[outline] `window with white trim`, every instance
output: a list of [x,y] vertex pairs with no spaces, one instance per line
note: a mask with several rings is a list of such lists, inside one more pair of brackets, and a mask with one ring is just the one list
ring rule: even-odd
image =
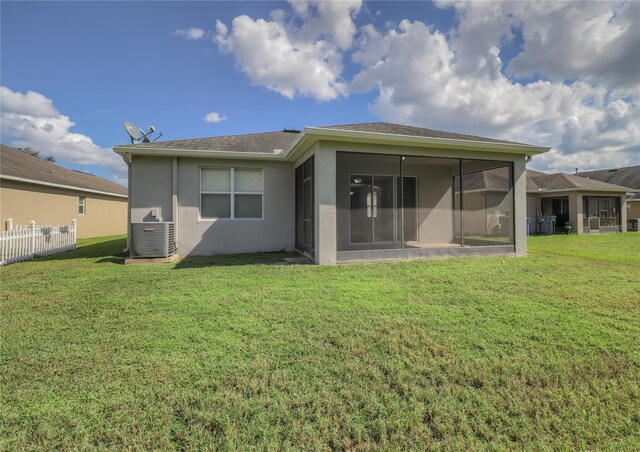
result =
[[79,215],[84,215],[86,211],[86,197],[82,196],[79,197],[78,211]]
[[200,217],[204,219],[261,219],[263,215],[263,174],[262,169],[246,168],[201,168],[200,181]]

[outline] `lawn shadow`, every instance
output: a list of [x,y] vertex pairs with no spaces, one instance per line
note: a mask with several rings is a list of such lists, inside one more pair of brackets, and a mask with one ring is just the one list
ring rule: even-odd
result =
[[106,263],[119,264],[123,265],[125,262],[126,258],[123,256],[119,257],[106,257],[96,260],[95,263],[102,264]]
[[93,243],[81,244],[76,250],[48,256],[38,257],[37,260],[44,261],[78,259],[84,259],[99,258],[96,263],[123,263],[123,250],[126,246],[126,238],[116,238],[110,240]]
[[174,267],[175,270],[197,268],[224,266],[266,265],[287,265],[286,258],[299,258],[300,254],[289,252],[266,252],[264,253],[256,253],[209,256],[188,256],[180,260]]

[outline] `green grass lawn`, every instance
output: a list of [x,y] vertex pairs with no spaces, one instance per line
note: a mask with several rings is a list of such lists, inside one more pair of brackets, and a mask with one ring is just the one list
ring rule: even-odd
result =
[[121,237],[84,241],[75,252],[0,268],[1,291],[0,449],[71,448],[222,449],[426,449],[537,449],[541,448],[630,449],[640,448],[640,234],[630,233],[595,236],[532,237],[529,241],[530,254],[528,258],[477,257],[344,265],[327,267],[271,265],[284,257],[278,254],[193,259],[169,266],[123,266],[116,257],[126,243]]

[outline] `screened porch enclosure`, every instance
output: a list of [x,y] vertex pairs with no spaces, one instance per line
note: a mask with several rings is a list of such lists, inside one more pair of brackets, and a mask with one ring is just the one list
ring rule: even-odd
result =
[[[513,251],[514,239],[513,214],[514,208],[512,162],[479,160],[338,152],[336,158],[337,252],[391,250],[439,250],[436,254],[444,254],[448,250],[454,254],[459,250],[477,247],[500,247],[502,252]],[[417,254],[430,254],[425,251]]]
[[583,196],[583,229],[585,233],[599,233],[618,232],[621,230],[620,209],[620,197],[594,196]]

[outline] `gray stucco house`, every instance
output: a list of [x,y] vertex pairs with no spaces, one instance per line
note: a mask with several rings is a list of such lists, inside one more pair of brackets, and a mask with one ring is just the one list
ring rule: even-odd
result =
[[[177,247],[181,255],[205,255],[288,250],[298,250],[320,264],[357,260],[469,254],[526,254],[527,181],[525,166],[531,156],[545,152],[550,148],[388,123],[362,123],[262,133],[115,146],[114,151],[122,156],[129,165],[129,196],[130,222],[174,221]],[[485,193],[477,180],[496,180],[503,189]]]

